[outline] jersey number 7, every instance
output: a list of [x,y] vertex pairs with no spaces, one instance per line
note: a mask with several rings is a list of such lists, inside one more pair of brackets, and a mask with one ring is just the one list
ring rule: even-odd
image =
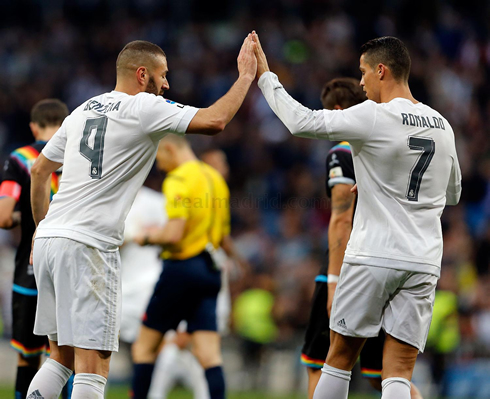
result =
[[[100,179],[102,175],[102,167],[104,143],[104,139],[107,127],[107,116],[102,116],[100,117],[87,119],[84,127],[83,134],[80,143],[80,154],[90,161],[90,170],[89,174],[92,179]],[[93,147],[89,146],[89,139],[94,133]]]
[[410,172],[407,192],[406,197],[409,201],[418,201],[418,196],[422,179],[432,159],[435,152],[435,143],[433,139],[429,138],[422,138],[410,136],[408,141],[408,145],[411,150],[422,151],[422,152]]

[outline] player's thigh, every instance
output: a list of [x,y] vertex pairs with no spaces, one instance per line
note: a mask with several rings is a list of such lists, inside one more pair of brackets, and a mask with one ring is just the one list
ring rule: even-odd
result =
[[419,350],[415,347],[392,336],[387,333],[383,353],[383,364],[382,379],[394,377],[401,377],[411,381],[413,370]]
[[203,368],[205,369],[221,365],[222,364],[221,349],[221,336],[215,331],[207,331],[197,330],[192,333],[192,342],[193,352],[196,357]]
[[435,291],[438,278],[433,275],[421,273],[415,273],[407,272],[407,277],[402,283],[399,288],[386,307],[383,320],[383,328],[387,334],[415,347],[423,353],[432,317],[432,311],[435,298]]
[[110,351],[91,350],[79,348],[74,349],[75,358],[74,362],[76,374],[83,373],[97,374],[107,378],[109,373],[110,360],[112,352]]
[[345,336],[332,330],[330,340],[331,342],[328,354],[327,353],[326,363],[330,366],[343,370],[350,371],[354,366],[358,358],[366,339],[366,338],[359,337]]
[[70,346],[58,346],[57,342],[50,339],[49,342],[50,354],[50,358],[56,361],[69,369],[74,370],[75,365],[74,362],[74,348]]
[[151,328],[143,324],[140,328],[136,341],[133,343],[131,352],[132,352],[133,361],[136,363],[154,363],[158,355],[160,348],[164,335],[161,331]]

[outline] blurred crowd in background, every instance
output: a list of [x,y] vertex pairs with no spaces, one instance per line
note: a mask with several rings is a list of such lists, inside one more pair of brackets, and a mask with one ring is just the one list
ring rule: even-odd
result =
[[[310,108],[319,109],[321,88],[329,80],[338,76],[361,77],[358,68],[359,46],[371,38],[394,34],[408,45],[412,59],[410,85],[414,97],[440,111],[453,125],[463,176],[463,198],[459,206],[446,208],[442,218],[445,244],[439,297],[425,359],[432,359],[434,379],[444,385],[447,394],[458,390],[457,379],[477,378],[479,367],[490,368],[490,158],[490,3],[486,1],[398,0],[370,2],[351,0],[220,0],[209,2],[194,0],[165,1],[161,0],[2,0],[0,10],[0,162],[14,149],[33,142],[28,123],[31,106],[43,98],[56,97],[66,102],[70,111],[92,96],[115,88],[115,62],[118,52],[130,40],[143,39],[159,44],[168,56],[170,90],[164,96],[178,102],[201,107],[208,106],[225,93],[237,77],[236,59],[242,40],[252,28],[258,32],[271,67],[291,95]],[[332,143],[292,137],[266,103],[255,85],[238,114],[221,135],[190,139],[197,153],[213,147],[223,149],[229,160],[233,236],[240,251],[252,267],[248,276],[231,272],[234,307],[231,334],[241,341],[250,361],[258,361],[268,348],[300,348],[309,312],[309,303],[314,287],[314,278],[326,258],[329,205],[325,192],[325,158]],[[8,338],[8,302],[13,264],[8,255],[16,245],[16,232],[0,232],[0,300],[3,304],[4,336]],[[473,388],[472,397],[490,397],[488,382],[486,388]]]

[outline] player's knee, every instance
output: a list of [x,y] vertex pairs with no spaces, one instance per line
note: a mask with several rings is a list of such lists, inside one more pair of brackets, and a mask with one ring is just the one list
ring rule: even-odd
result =
[[193,349],[193,353],[202,367],[205,369],[221,365],[222,364],[222,360],[220,351],[212,347],[195,346]]
[[138,339],[132,346],[131,350],[132,358],[134,363],[155,363],[157,356],[157,352],[153,350],[153,347],[149,345],[142,340]]
[[19,353],[18,358],[18,366],[23,367],[39,368],[40,364],[41,356],[30,356],[28,357],[23,355]]

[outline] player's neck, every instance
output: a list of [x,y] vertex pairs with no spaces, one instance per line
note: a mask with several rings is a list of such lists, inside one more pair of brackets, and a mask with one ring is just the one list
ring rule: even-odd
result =
[[125,93],[129,95],[135,95],[143,91],[140,86],[136,85],[132,82],[127,82],[123,80],[118,80],[116,83],[115,91]]
[[38,133],[35,137],[36,141],[44,141],[46,142],[50,140],[57,131],[60,128],[57,126],[55,127],[47,127],[43,129],[40,129]]
[[381,103],[386,103],[396,98],[404,98],[414,103],[418,103],[411,93],[409,86],[406,84],[395,83],[381,91],[380,96]]

